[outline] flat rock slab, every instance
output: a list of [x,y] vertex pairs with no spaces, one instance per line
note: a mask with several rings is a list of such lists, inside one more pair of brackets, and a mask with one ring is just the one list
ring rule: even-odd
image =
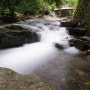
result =
[[21,75],[9,69],[5,68],[0,68],[0,90],[55,90],[53,86],[47,82],[46,82],[39,77],[35,75]]

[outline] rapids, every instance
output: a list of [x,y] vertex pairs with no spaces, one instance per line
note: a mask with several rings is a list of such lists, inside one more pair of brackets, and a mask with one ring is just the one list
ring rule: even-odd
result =
[[[40,39],[40,42],[33,43],[29,44],[26,44],[21,47],[13,48],[2,50],[0,50],[0,67],[4,67],[9,68],[19,73],[23,74],[27,74],[31,73],[35,70],[40,66],[41,66],[46,63],[47,63],[51,60],[58,55],[59,52],[65,52],[72,55],[79,53],[79,51],[73,47],[69,47],[68,42],[68,41],[71,37],[68,33],[68,32],[65,27],[60,27],[60,22],[58,21],[53,21],[52,19],[52,21],[40,19],[29,19],[31,20],[27,20],[24,22],[20,22],[17,24],[15,24],[23,27],[24,27],[37,33]],[[66,49],[63,50],[59,50],[59,49],[55,47],[55,43],[57,43],[61,45]]]
[[[72,71],[72,68],[78,67],[80,66],[81,67],[79,64],[83,61],[86,61],[82,57],[79,50],[78,50],[74,47],[70,47],[67,41],[73,37],[69,35],[68,32],[65,27],[61,27],[60,24],[60,22],[56,20],[57,21],[53,20],[35,19],[29,19],[31,20],[27,20],[24,22],[19,22],[14,25],[17,25],[26,28],[34,33],[35,31],[40,39],[40,41],[38,42],[28,44],[24,44],[23,46],[12,48],[1,50],[0,51],[0,67],[10,68],[11,69],[21,74],[34,74],[38,75],[55,86],[57,90],[71,90],[69,89],[68,88],[67,79],[70,74],[70,71]],[[60,49],[55,46],[56,43],[64,47],[64,49]],[[4,26],[0,26],[0,27],[4,27],[7,25],[2,25]],[[82,67],[84,65],[83,63]],[[74,60],[74,64],[73,62]]]

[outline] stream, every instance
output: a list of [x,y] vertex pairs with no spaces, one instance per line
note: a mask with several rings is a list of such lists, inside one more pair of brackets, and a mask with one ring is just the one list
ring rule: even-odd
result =
[[[60,24],[60,22],[58,21],[38,19],[29,19],[31,20],[27,20],[24,22],[20,22],[16,25],[22,26],[26,28],[36,32],[38,35],[40,39],[40,42],[37,42],[28,44],[24,44],[24,45],[20,47],[7,49],[3,50],[0,50],[0,67],[4,67],[9,68],[21,74],[35,74],[40,76],[57,87],[57,90],[68,90],[66,85],[65,82],[65,77],[68,75],[69,71],[68,66],[70,66],[70,65],[69,61],[72,60],[79,59],[83,59],[79,56],[80,54],[80,52],[75,47],[71,47],[68,45],[68,41],[71,37],[68,33],[68,32],[65,27],[61,27]],[[55,48],[55,43],[57,43],[64,47],[64,49],[58,49],[56,46]]]

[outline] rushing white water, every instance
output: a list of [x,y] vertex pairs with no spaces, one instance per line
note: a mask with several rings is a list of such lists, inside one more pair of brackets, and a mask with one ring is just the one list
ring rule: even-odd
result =
[[55,43],[58,43],[62,45],[66,48],[67,48],[69,49],[67,49],[63,50],[69,53],[73,53],[69,51],[75,50],[75,55],[77,51],[77,53],[79,52],[75,49],[71,48],[71,49],[69,48],[68,47],[68,40],[70,37],[67,32],[65,28],[62,28],[58,25],[61,24],[57,21],[47,21],[34,19],[32,20],[25,21],[28,23],[20,23],[16,25],[19,25],[28,29],[33,30],[31,31],[36,31],[37,33],[40,37],[40,42],[29,44],[24,45],[21,47],[9,49],[3,50],[0,51],[0,67],[4,67],[9,68],[13,70],[14,70],[19,73],[26,74],[32,72],[36,68],[44,63],[46,63],[58,54],[58,52],[60,52],[60,50],[59,50],[55,47]]

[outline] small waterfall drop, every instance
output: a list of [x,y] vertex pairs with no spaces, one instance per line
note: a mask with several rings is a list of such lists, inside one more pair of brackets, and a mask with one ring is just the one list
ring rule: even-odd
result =
[[[57,55],[60,50],[59,50],[55,47],[55,43],[58,43],[63,46],[67,48],[68,46],[68,40],[70,37],[67,32],[65,28],[64,27],[60,27],[60,22],[58,21],[47,21],[40,19],[39,20],[37,19],[26,20],[27,23],[23,23],[15,24],[23,27],[24,27],[30,30],[34,31],[38,34],[40,38],[40,42],[32,43],[30,44],[26,44],[21,47],[14,48],[3,50],[0,51],[0,67],[4,67],[9,68],[19,73],[23,74],[27,74],[32,72],[36,68],[41,65],[43,65],[43,63],[46,63]],[[68,52],[68,50],[65,51]],[[77,52],[78,54],[78,51]]]

